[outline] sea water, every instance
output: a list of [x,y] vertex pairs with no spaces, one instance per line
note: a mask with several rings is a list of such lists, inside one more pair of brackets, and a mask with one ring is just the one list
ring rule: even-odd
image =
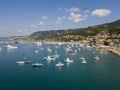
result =
[[[117,56],[109,52],[102,51],[102,53],[98,50],[93,49],[89,49],[85,47],[82,47],[78,45],[72,45],[70,46],[72,50],[76,50],[78,51],[74,54],[73,54],[66,52],[66,47],[67,49],[68,45],[55,45],[47,44],[37,45],[33,43],[8,43],[10,44],[19,47],[16,49],[11,49],[4,47],[8,45],[9,44],[1,44],[0,47],[3,50],[0,50],[0,90],[119,90],[120,88],[120,57]],[[53,61],[49,62],[45,60],[44,61],[44,57],[52,55],[54,55],[56,51],[58,55],[60,56]],[[20,60],[27,61],[31,61],[31,63],[27,64],[19,65],[15,63]],[[32,64],[36,62],[38,62],[43,64],[43,66],[34,68],[33,69]],[[67,64],[64,60],[68,57],[72,59],[73,59],[73,63]],[[58,67],[54,66],[59,62],[65,63],[63,67]],[[82,59],[81,61],[80,57],[84,57],[87,62],[86,64],[82,64]],[[97,56],[101,59],[95,61],[94,57]],[[46,49],[50,48],[52,51],[50,52]],[[38,51],[37,53],[34,51]]]

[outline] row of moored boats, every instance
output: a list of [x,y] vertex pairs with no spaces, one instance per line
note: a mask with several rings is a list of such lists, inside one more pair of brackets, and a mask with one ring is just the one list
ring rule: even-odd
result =
[[[31,63],[31,61],[17,61],[16,63],[21,65]],[[33,63],[32,66],[33,67],[40,67],[44,65],[41,63],[35,62],[37,63]],[[54,66],[59,67],[61,67],[65,65],[63,64],[65,63],[59,62]],[[68,58],[64,61],[67,63],[73,63],[73,60],[69,58]],[[48,56],[50,57],[44,59],[51,61],[56,59],[55,58]]]
[[[46,61],[51,61],[55,60],[55,57],[51,56],[47,56],[49,57],[44,57],[44,59],[48,60]],[[35,62],[37,63],[33,63],[32,66],[33,67],[40,67],[44,65],[41,63]],[[30,61],[18,61],[15,63],[20,64],[28,64],[32,62]],[[70,58],[66,58],[65,62],[69,64],[74,62],[73,61],[71,58]],[[55,64],[56,67],[60,67],[64,66],[64,63],[60,62],[56,63],[58,64]],[[79,58],[83,61],[80,63],[85,64],[87,63],[87,62],[84,57]],[[96,60],[98,60],[101,59],[97,56],[93,58]]]

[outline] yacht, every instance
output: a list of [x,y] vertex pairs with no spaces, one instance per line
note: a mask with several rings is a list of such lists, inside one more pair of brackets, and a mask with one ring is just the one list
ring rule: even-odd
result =
[[39,51],[37,50],[35,50],[36,55]]
[[61,67],[65,65],[61,62],[58,62],[56,65],[56,67]]
[[43,58],[46,59],[48,61],[56,60],[55,59],[55,57],[53,56],[48,56]]
[[101,59],[97,56],[95,56],[94,59],[98,60]]
[[75,52],[69,47],[67,49],[66,47],[66,52],[71,53]]
[[25,64],[25,62],[23,61],[18,61],[15,63],[20,64]]
[[9,45],[6,46],[7,48],[12,49],[17,49],[17,46],[13,46],[9,44]]
[[34,63],[33,65],[32,63],[32,67],[40,67],[44,65],[40,63]]
[[0,52],[2,49],[3,48],[0,48]]
[[41,43],[43,42],[36,42],[36,46],[37,44],[38,46],[43,44]]
[[68,63],[73,63],[73,60],[69,58],[68,58],[64,61]]
[[60,57],[59,56],[56,51],[54,57],[56,58]]
[[83,57],[79,58],[82,60],[85,60],[85,58]]
[[80,63],[84,64],[88,63],[87,62],[85,59]]
[[49,52],[52,52],[52,49],[51,48],[47,48],[48,53]]
[[81,49],[82,48],[78,48],[79,52]]
[[31,63],[31,61],[25,61],[25,64],[27,64]]

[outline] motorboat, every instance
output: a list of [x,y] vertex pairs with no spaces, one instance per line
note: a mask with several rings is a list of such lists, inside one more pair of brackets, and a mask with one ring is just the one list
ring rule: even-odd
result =
[[46,59],[48,61],[50,61],[55,60],[55,56],[48,56],[43,58]]
[[85,60],[85,58],[83,57],[79,58],[82,60]]
[[35,50],[36,55],[39,51],[37,50]]
[[85,59],[80,63],[84,64],[88,63],[87,62]]
[[43,42],[36,42],[36,46],[37,44],[38,46],[43,44],[41,43]]
[[17,49],[17,46],[13,46],[9,44],[9,45],[6,46],[7,48],[12,49]]
[[69,47],[67,49],[66,47],[66,52],[71,53],[75,52]]
[[61,62],[58,62],[56,65],[56,67],[61,67],[65,65]]
[[48,53],[49,52],[52,52],[52,49],[51,48],[47,48]]
[[32,67],[40,67],[44,65],[41,63],[34,63],[33,62]]
[[94,59],[98,60],[101,59],[97,56],[95,56]]
[[31,63],[31,61],[25,61],[25,64],[27,64]]
[[69,58],[68,58],[64,61],[68,63],[73,63],[73,60]]
[[54,57],[56,58],[60,57],[59,56],[56,51]]
[[25,64],[25,61],[18,61],[15,63],[20,64]]

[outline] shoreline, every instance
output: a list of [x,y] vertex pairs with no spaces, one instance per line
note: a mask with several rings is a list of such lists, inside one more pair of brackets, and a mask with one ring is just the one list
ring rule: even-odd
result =
[[[118,56],[120,56],[120,49],[119,48],[117,49],[113,49],[112,46],[98,45],[100,44],[96,45],[90,45],[87,43],[82,41],[72,42],[64,42],[56,41],[58,42],[52,41],[34,41],[30,42],[27,43],[34,43],[39,45],[44,44],[52,44],[50,45],[54,44],[52,45],[58,44],[56,45],[69,44],[80,45],[87,46],[91,46],[91,47],[99,50],[103,50],[108,51]],[[3,43],[4,42],[0,43],[1,44],[5,44],[5,42]],[[25,41],[27,42],[26,39]],[[22,43],[23,43],[23,42],[19,42]],[[8,43],[8,42],[7,41],[7,43]],[[10,42],[9,41],[9,43],[10,43]],[[13,43],[13,42],[12,41],[12,43]],[[26,42],[24,42],[24,43],[25,43]]]
[[120,56],[120,51],[109,49],[108,51],[118,56]]
[[[113,49],[112,46],[98,45],[93,45],[90,47],[100,50],[104,50],[112,53],[118,56],[120,56],[120,49],[116,50],[118,49]],[[81,41],[82,42],[78,41],[80,42],[61,42],[57,41],[59,42],[51,41],[45,41],[41,43],[48,44],[56,44],[60,45],[65,44],[72,44],[77,45],[90,46],[88,43],[85,43]]]

